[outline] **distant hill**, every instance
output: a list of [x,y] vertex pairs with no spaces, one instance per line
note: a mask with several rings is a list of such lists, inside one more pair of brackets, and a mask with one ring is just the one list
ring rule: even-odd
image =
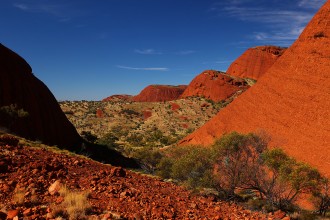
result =
[[138,95],[133,97],[133,101],[140,102],[153,102],[170,101],[178,99],[182,93],[183,93],[187,86],[185,85],[174,86],[168,85],[149,85],[141,91]]

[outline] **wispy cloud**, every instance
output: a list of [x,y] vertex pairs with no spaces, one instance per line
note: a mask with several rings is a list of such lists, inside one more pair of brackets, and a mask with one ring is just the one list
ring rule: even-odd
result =
[[[217,11],[222,14],[247,22],[252,22],[266,25],[260,32],[256,32],[250,37],[255,40],[265,43],[274,43],[281,44],[284,46],[290,45],[300,34],[306,25],[311,19],[315,13],[315,9],[319,8],[327,0],[292,0],[284,10],[283,7],[270,7],[266,5],[264,0],[226,0],[211,6],[212,11]],[[280,3],[273,0],[269,0],[269,5],[278,5]]]
[[134,52],[139,54],[148,55],[160,55],[164,53],[160,51],[156,51],[155,49],[141,49],[143,50],[139,49],[135,49]]
[[77,10],[76,9],[72,10],[69,8],[69,4],[56,2],[56,1],[51,3],[46,1],[35,0],[35,1],[26,0],[24,1],[20,0],[13,4],[13,8],[14,7],[25,12],[32,13],[43,13],[58,18],[58,21],[63,22],[67,22],[71,20],[71,18],[77,14]]
[[169,68],[163,67],[142,67],[144,68],[136,67],[131,67],[118,65],[117,68],[132,70],[137,70],[152,71],[169,71]]
[[174,54],[181,55],[189,55],[197,52],[193,50],[181,50],[183,51],[179,51]]
[[298,4],[299,7],[310,8],[312,8],[317,9],[321,7],[321,5],[325,3],[325,0],[301,0]]

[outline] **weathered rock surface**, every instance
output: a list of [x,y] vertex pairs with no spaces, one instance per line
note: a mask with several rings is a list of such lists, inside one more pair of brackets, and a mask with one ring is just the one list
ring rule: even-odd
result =
[[183,98],[194,96],[204,97],[211,100],[216,101],[220,101],[225,100],[233,95],[237,92],[241,90],[245,91],[248,87],[245,81],[241,79],[234,77],[228,75],[222,72],[218,71],[210,70],[206,70],[194,78],[180,97]]
[[80,137],[73,126],[68,120],[62,111],[53,95],[43,83],[33,75],[32,70],[28,63],[22,58],[11,50],[0,44],[0,107],[13,105],[17,105],[17,109],[23,109],[29,114],[26,117],[1,124],[0,126],[5,127],[11,131],[29,139],[38,140],[51,145],[56,145],[67,148],[74,149],[81,141]]
[[133,101],[140,102],[155,102],[170,101],[178,99],[187,87],[186,85],[173,86],[169,85],[149,85],[141,91],[138,95],[133,97]]
[[288,154],[317,167],[323,173],[330,176],[330,76],[330,1],[327,1],[296,41],[255,85],[221,111],[212,119],[198,130],[182,140],[180,144],[200,144],[207,145],[212,143],[214,139],[228,132],[235,131],[247,133],[262,129],[271,135],[273,145],[283,147]]
[[279,47],[275,46],[257,46],[259,47],[250,48],[247,50],[237,59],[231,64],[227,71],[227,74],[243,78],[249,78],[257,80],[274,64],[281,55],[285,52],[286,48]]
[[[171,183],[164,182],[157,178],[138,174],[121,168],[103,164],[87,159],[66,154],[56,153],[44,149],[27,147],[14,147],[7,145],[0,145],[0,157],[6,157],[11,164],[7,172],[0,172],[0,199],[9,217],[23,216],[27,219],[42,219],[58,217],[54,211],[59,208],[65,199],[62,195],[53,190],[60,188],[56,185],[59,181],[72,192],[89,192],[88,201],[92,208],[88,213],[87,219],[266,219],[273,216],[245,210],[237,205],[215,200],[214,196],[197,196],[181,187]],[[19,204],[12,200],[17,194],[17,188],[23,192],[23,202]],[[60,214],[65,214],[65,210],[73,207],[62,207]]]

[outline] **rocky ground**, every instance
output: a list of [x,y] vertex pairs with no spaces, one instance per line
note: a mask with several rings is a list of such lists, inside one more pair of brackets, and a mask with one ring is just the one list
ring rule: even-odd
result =
[[[286,214],[280,213],[266,215],[246,210],[237,205],[218,201],[212,196],[201,196],[195,195],[181,187],[171,183],[165,182],[157,178],[139,174],[122,168],[103,164],[65,152],[56,152],[45,147],[24,146],[26,142],[18,144],[18,140],[14,138],[0,137],[0,219],[62,219],[85,219],[210,219],[275,219],[279,217],[283,218]],[[86,201],[82,204],[78,201]]]

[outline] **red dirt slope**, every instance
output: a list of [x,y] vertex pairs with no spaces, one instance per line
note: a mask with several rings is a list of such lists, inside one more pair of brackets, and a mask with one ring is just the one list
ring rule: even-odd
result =
[[283,147],[288,154],[313,165],[330,177],[330,1],[327,1],[311,21],[298,39],[254,86],[223,109],[212,119],[198,130],[182,140],[180,144],[199,144],[208,145],[223,134],[232,131],[245,132],[253,132],[259,129],[263,129],[273,137],[272,144]]
[[[61,207],[64,199],[58,192],[62,184],[67,186],[71,191],[80,192],[90,192],[87,201],[92,207],[86,219],[275,219],[274,216],[248,211],[237,205],[218,201],[212,196],[197,196],[177,185],[164,182],[156,178],[138,174],[119,167],[115,167],[98,163],[91,160],[57,153],[38,148],[3,145],[0,137],[0,206],[4,208],[0,212],[0,219],[6,219],[7,215],[12,218],[18,215],[20,219],[51,219],[55,219],[55,209],[64,210],[74,207],[74,203],[69,207]],[[22,200],[19,205],[12,199],[17,197],[20,191]],[[56,211],[62,215],[67,213]]]
[[187,86],[185,85],[174,86],[168,85],[149,85],[141,91],[139,95],[133,97],[133,101],[140,102],[153,102],[170,101],[178,99],[182,93],[183,93]]
[[181,96],[181,98],[189,97],[194,96],[202,96],[206,98],[214,101],[218,101],[225,100],[236,93],[237,91],[242,90],[246,90],[248,87],[244,81],[228,75],[222,72],[211,70],[206,70],[194,78],[187,88]]
[[55,98],[46,85],[34,76],[31,68],[27,62],[17,54],[0,44],[0,107],[16,104],[19,109],[23,108],[29,114],[26,118],[8,123],[4,122],[1,125],[26,138],[34,140],[38,140],[51,145],[56,145],[73,149],[79,144],[81,140],[80,137],[73,126],[68,120],[58,104]]
[[252,48],[247,50],[237,59],[231,64],[227,71],[227,74],[243,78],[259,79],[276,61],[284,52],[286,49],[281,47],[273,46],[260,46]]

